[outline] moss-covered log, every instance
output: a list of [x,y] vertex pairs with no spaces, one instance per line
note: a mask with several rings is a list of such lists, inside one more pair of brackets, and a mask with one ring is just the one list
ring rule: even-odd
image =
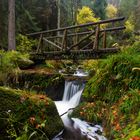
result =
[[41,69],[40,68],[40,72],[32,71],[33,70],[22,71],[22,72],[18,74],[17,78],[13,77],[10,78],[8,82],[8,85],[13,88],[16,88],[24,90],[35,91],[38,93],[43,93],[47,95],[47,96],[53,100],[61,100],[63,96],[64,86],[65,81],[64,77],[60,74],[50,74],[42,72],[41,73]]

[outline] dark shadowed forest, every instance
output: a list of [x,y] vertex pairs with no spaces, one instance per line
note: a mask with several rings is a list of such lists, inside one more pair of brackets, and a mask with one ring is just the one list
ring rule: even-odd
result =
[[[140,140],[140,0],[0,0],[0,140]],[[77,118],[81,124],[86,122],[86,129],[81,128],[82,125],[75,127]],[[66,125],[64,118],[65,114],[69,122],[70,127]],[[92,127],[97,129],[93,134]],[[69,99],[64,101],[64,96]],[[60,108],[63,113],[60,115]],[[61,106],[57,103],[63,103]]]

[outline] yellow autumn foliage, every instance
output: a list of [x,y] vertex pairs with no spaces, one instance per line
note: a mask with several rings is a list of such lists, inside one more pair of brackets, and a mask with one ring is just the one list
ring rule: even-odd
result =
[[117,16],[117,12],[118,12],[117,8],[111,4],[108,4],[107,8],[106,9],[106,16],[109,18],[113,18]]
[[125,23],[125,26],[126,28],[124,32],[128,34],[133,32],[134,30],[134,25],[131,21],[131,20],[128,19]]
[[95,22],[100,21],[100,18],[96,18],[94,12],[87,6],[83,6],[81,10],[80,8],[78,11],[77,18],[77,22],[78,24],[82,24],[91,22]]

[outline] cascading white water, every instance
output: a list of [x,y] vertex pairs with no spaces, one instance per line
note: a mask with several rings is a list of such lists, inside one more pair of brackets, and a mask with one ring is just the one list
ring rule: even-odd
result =
[[84,71],[81,69],[77,69],[75,73],[74,72],[74,76],[85,77],[83,76],[88,76],[90,74],[88,72]]
[[79,84],[77,83],[79,82],[73,81],[65,81],[65,86],[64,93],[62,101],[56,101],[55,103],[56,105],[60,116],[68,111],[69,109],[74,108],[79,104],[80,98],[84,88],[84,84],[83,83]]
[[84,88],[84,85],[82,84],[80,84],[75,81],[65,81],[65,86],[64,93],[62,101],[68,101],[79,91]]
[[55,103],[60,116],[61,116],[63,122],[65,126],[69,131],[70,129],[69,134],[72,129],[72,131],[75,130],[71,133],[75,133],[74,135],[78,135],[77,132],[81,131],[80,132],[80,135],[78,137],[76,136],[71,137],[72,134],[69,135],[71,138],[68,137],[63,139],[60,135],[62,135],[62,133],[60,134],[52,140],[61,140],[59,139],[66,140],[83,140],[86,136],[86,139],[93,140],[108,140],[105,137],[97,134],[96,131],[98,131],[102,132],[102,128],[100,126],[96,125],[94,127],[90,126],[87,122],[82,121],[78,119],[72,118],[71,120],[68,116],[68,114],[69,110],[73,109],[79,104],[81,95],[84,89],[84,85],[83,83],[79,83],[75,81],[66,81],[65,83],[65,87],[64,91],[63,100],[61,101],[56,101]]

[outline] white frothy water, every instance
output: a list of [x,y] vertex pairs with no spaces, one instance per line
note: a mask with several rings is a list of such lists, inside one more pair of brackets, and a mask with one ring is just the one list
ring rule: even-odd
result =
[[98,130],[101,134],[103,131],[103,130],[101,126],[99,125],[94,125],[94,127],[89,125],[87,122],[83,121],[81,121],[81,120],[76,118],[72,118],[72,119],[74,122],[74,128],[77,129],[77,128],[80,129],[82,134],[87,136],[88,139],[93,140],[97,140],[94,138],[98,138],[100,140],[107,140],[104,136],[97,134]]
[[56,106],[59,114],[61,117],[63,122],[66,127],[69,127],[71,122],[68,117],[68,111],[69,113],[71,109],[72,110],[79,104],[81,95],[83,91],[84,87],[84,84],[79,84],[75,81],[65,81],[65,86],[64,93],[62,101],[55,101]]
[[77,83],[78,82],[72,81],[65,81],[65,86],[64,93],[62,101],[69,101],[76,93],[82,89],[84,88],[82,87],[80,87],[82,86]]
[[[85,136],[86,136],[87,139],[92,140],[97,140],[98,137],[98,140],[108,140],[103,136],[99,135],[95,132],[100,131],[102,134],[102,127],[95,125],[94,127],[89,125],[88,123],[79,119],[75,118],[70,119],[68,116],[68,113],[71,111],[79,104],[82,93],[84,89],[84,84],[78,84],[74,81],[66,81],[65,83],[65,87],[64,91],[63,100],[61,101],[57,101],[55,102],[59,115],[60,115],[65,126],[65,127],[77,130],[80,130],[82,135]],[[59,140],[59,138],[55,138],[54,140]],[[78,140],[80,140],[79,138]]]
[[57,107],[59,115],[61,116],[65,113],[69,111],[70,109],[74,109],[79,103],[80,99],[83,89],[82,89],[79,91],[68,101],[62,100],[64,101],[56,101],[55,103]]
[[88,76],[90,74],[87,72],[82,71],[84,70],[79,69],[75,71],[77,72],[74,73],[74,76],[85,77],[83,76]]

